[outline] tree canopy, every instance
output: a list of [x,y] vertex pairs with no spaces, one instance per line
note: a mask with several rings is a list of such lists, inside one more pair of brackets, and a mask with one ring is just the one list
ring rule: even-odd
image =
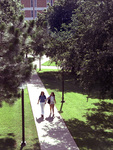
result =
[[13,98],[18,96],[18,88],[22,82],[24,82],[29,79],[32,68],[31,61],[31,59],[27,58],[25,58],[26,51],[28,51],[28,47],[30,46],[30,37],[29,35],[32,31],[34,24],[32,20],[30,23],[24,21],[24,16],[22,11],[22,7],[19,1],[17,0],[1,0],[0,3],[0,84],[0,102],[4,100],[5,100],[11,103]]
[[[77,3],[78,6],[72,16],[72,22],[67,25],[67,27],[65,24],[65,30],[61,30],[57,33],[51,33],[50,35],[54,42],[54,44],[50,43],[50,49],[48,50],[48,54],[56,60],[59,60],[61,65],[63,64],[65,68],[70,70],[76,75],[76,79],[80,81],[82,88],[83,88],[88,91],[88,95],[91,95],[91,92],[96,89],[97,94],[99,99],[100,98],[112,98],[113,96],[112,92],[113,88],[113,79],[112,75],[113,71],[113,55],[112,51],[113,47],[113,41],[112,43],[113,35],[112,36],[113,29],[112,25],[113,19],[113,11],[112,13],[113,5],[113,0],[107,0],[109,1],[103,0],[104,1],[98,0],[91,1],[89,0],[80,1],[78,0]],[[58,17],[55,18],[58,19]]]
[[34,34],[31,35],[32,39],[32,48],[35,55],[40,55],[41,57],[44,53],[47,41],[48,41],[47,26],[46,14],[44,11],[43,14],[39,13],[37,15],[37,19],[35,21],[35,25],[36,29],[34,33]]
[[57,3],[56,1],[52,7],[50,5],[47,12],[47,16],[48,24],[51,30],[53,31],[57,30],[59,31],[63,23],[65,24],[69,24],[71,22],[72,12],[73,12],[76,7],[77,9],[77,5],[76,1],[78,0],[58,0]]
[[113,10],[113,1],[99,1],[101,0],[95,1],[90,1],[88,0],[81,3],[80,1],[79,5],[80,5],[78,10],[76,11],[74,16],[73,17],[73,24],[77,23],[78,24],[75,33],[76,31],[75,35],[78,36],[79,46],[78,44],[79,50],[79,55],[81,56],[82,60],[80,65],[80,69],[78,72],[80,80],[81,80],[82,86],[88,89],[88,90],[90,94],[91,90],[96,89],[100,96],[100,98],[112,98],[113,96],[111,91],[113,90],[113,80],[112,75],[113,69],[113,52],[112,54],[113,49],[112,45],[113,43],[111,42],[113,37],[112,34],[113,30],[112,26],[113,16],[112,8]]

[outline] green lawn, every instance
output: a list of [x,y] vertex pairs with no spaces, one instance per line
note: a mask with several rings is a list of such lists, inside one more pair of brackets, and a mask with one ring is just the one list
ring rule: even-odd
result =
[[[87,103],[87,93],[83,93],[85,92],[80,88],[78,83],[74,80],[72,75],[65,74],[65,97],[64,95],[65,102],[63,105],[62,113],[61,114],[66,124],[77,144],[80,149],[81,150],[113,150],[113,104],[112,100],[104,100],[92,99],[90,97]],[[59,111],[61,106],[62,88],[61,79],[61,75],[62,74],[57,71],[51,70],[53,71],[42,70],[42,71],[38,73],[43,82],[48,92],[50,93],[53,91],[55,92],[57,104],[56,105],[56,106]]]
[[[21,99],[19,99],[12,105],[10,105],[4,102],[3,101],[3,105],[0,109],[0,150],[19,150],[21,149],[22,133],[22,128],[21,111]],[[25,139],[27,143],[27,145],[22,149],[25,150],[40,150],[39,142],[38,141],[36,129],[32,112],[31,108],[28,94],[27,89],[26,89],[24,93],[25,97],[24,106],[25,104]]]
[[56,66],[56,63],[55,62],[47,61],[41,65],[44,66]]

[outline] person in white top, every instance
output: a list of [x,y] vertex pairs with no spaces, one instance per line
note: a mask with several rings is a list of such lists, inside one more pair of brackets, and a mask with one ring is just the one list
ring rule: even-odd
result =
[[50,117],[53,112],[53,118],[54,116],[54,104],[56,103],[55,96],[54,92],[51,92],[51,94],[47,99],[49,100],[50,98]]

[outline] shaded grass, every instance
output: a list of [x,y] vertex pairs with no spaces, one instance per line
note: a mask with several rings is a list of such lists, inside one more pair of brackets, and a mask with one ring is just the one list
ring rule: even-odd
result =
[[[22,129],[21,104],[21,99],[19,99],[12,105],[10,105],[4,102],[2,108],[0,108],[0,117],[1,115],[0,122],[0,150],[20,150],[21,146],[22,136]],[[24,148],[23,146],[23,150],[40,150],[39,142],[37,136],[36,128],[35,125],[31,108],[28,94],[27,89],[26,89],[24,93],[25,97],[24,103],[25,105],[25,139],[27,143],[27,144]]]
[[59,69],[41,69],[41,71],[39,71],[39,67],[36,71],[39,73],[48,72],[57,72],[61,70]]
[[[79,83],[75,81],[73,76],[70,74],[66,74],[65,72],[65,83],[64,81],[65,89],[65,93],[64,98],[65,102],[63,105],[63,111],[61,114],[68,128],[76,142],[80,150],[112,150],[113,148],[112,141],[113,143],[113,108],[113,104],[112,100],[101,100],[89,98],[88,103],[87,100],[87,93],[84,92],[82,88],[80,88]],[[53,90],[55,92],[56,98],[57,103],[56,104],[57,109],[60,110],[61,105],[62,93],[62,89],[61,74],[60,72],[48,71],[43,71],[45,72],[40,72],[39,75],[47,90],[50,94]],[[95,96],[96,95],[92,96],[95,97]]]

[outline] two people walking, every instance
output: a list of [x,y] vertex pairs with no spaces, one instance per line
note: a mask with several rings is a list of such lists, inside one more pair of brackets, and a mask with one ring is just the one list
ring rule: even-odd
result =
[[50,116],[51,116],[53,112],[53,118],[54,116],[54,104],[56,103],[55,96],[54,92],[52,92],[50,96],[47,98],[46,97],[43,91],[42,91],[40,95],[38,101],[38,105],[40,101],[41,113],[41,117],[44,117],[44,110],[45,104],[49,101],[50,101],[49,105],[50,103]]

